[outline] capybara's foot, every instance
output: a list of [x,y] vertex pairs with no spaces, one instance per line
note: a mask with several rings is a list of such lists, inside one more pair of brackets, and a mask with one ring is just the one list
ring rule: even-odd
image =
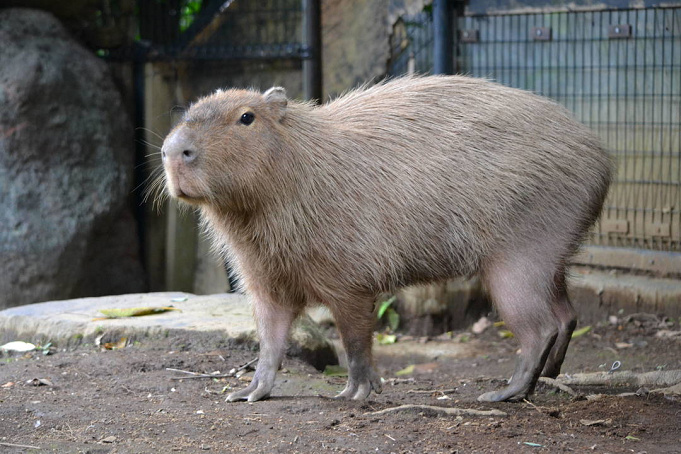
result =
[[529,390],[530,386],[516,386],[512,383],[508,386],[500,390],[488,392],[481,395],[477,398],[478,401],[483,402],[519,401],[525,399],[530,394]]
[[255,402],[269,397],[274,384],[274,379],[272,378],[271,382],[268,380],[259,379],[254,377],[253,381],[244,389],[229,394],[226,400],[232,402],[242,400],[246,400],[249,402]]
[[344,390],[335,397],[338,399],[343,399],[362,400],[368,397],[372,390],[379,395],[382,391],[382,386],[381,379],[375,371],[371,370],[371,372],[358,379],[351,378],[350,377]]

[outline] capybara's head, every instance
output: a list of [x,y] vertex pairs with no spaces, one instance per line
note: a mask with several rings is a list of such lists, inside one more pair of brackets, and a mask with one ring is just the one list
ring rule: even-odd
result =
[[282,143],[278,138],[279,125],[286,113],[287,101],[285,89],[274,87],[263,93],[247,90],[237,90],[219,91],[200,100],[190,107],[180,122],[167,136],[162,147],[162,156],[166,179],[166,190],[172,196],[194,205],[212,205],[238,209],[255,203],[253,191],[257,191],[258,179],[270,178],[274,155]]

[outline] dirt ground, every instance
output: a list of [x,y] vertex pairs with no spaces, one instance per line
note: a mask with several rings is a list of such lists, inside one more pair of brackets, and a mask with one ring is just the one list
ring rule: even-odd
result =
[[[203,373],[226,372],[253,359],[258,353],[247,346],[230,347],[217,335],[175,335],[162,339],[139,338],[126,347],[107,351],[86,342],[71,349],[57,349],[50,354],[4,354],[0,359],[0,452],[136,453],[197,452],[246,452],[479,453],[524,452],[666,453],[681,452],[681,400],[643,392],[639,396],[617,397],[621,393],[637,388],[573,387],[584,396],[597,393],[607,394],[599,399],[574,398],[541,384],[530,402],[489,404],[476,402],[477,395],[503,385],[503,379],[511,373],[517,348],[514,340],[500,337],[498,328],[491,328],[479,335],[457,333],[432,339],[399,338],[396,344],[378,347],[376,357],[379,370],[386,381],[383,393],[360,403],[330,399],[343,388],[345,378],[324,375],[296,359],[286,359],[272,398],[252,404],[224,402],[227,391],[244,386],[247,378],[191,379],[167,368]],[[664,326],[654,317],[640,317],[598,327],[573,340],[563,371],[569,373],[607,371],[615,360],[622,362],[621,369],[640,372],[681,369],[681,337],[660,338],[654,335],[662,329],[680,330],[678,320]],[[424,408],[378,414],[374,412],[405,404],[504,411],[508,416],[445,416]],[[399,376],[395,373],[413,364],[413,372]],[[457,345],[456,354],[437,353]],[[36,379],[44,379],[47,384],[35,386]]]

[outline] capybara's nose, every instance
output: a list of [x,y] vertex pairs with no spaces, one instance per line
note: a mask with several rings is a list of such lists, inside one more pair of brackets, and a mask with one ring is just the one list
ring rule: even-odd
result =
[[162,147],[162,158],[164,162],[179,160],[185,164],[189,164],[196,160],[198,153],[191,140],[189,140],[183,130],[176,131],[166,138]]
[[185,163],[189,163],[193,161],[196,158],[197,154],[195,151],[187,149],[186,149],[182,151],[182,158]]

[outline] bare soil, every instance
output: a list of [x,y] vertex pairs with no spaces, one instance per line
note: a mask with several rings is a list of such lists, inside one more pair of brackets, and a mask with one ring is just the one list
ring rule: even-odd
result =
[[[267,452],[488,453],[519,452],[681,453],[681,400],[640,391],[640,396],[616,396],[637,388],[575,387],[583,396],[600,392],[607,395],[597,400],[575,398],[540,384],[530,402],[489,404],[476,402],[476,397],[484,391],[503,386],[505,377],[511,373],[517,348],[514,340],[501,338],[496,327],[478,335],[441,336],[434,339],[400,338],[396,344],[377,348],[376,361],[385,382],[383,393],[362,402],[340,401],[329,398],[342,389],[346,378],[326,376],[297,359],[286,359],[271,399],[255,403],[225,403],[226,392],[245,385],[247,378],[190,379],[168,368],[204,373],[225,372],[254,358],[258,352],[246,346],[227,346],[218,335],[183,334],[162,339],[141,339],[124,348],[106,350],[84,343],[74,348],[58,349],[48,356],[40,353],[0,356],[0,452],[137,453],[196,452]],[[569,373],[607,371],[616,359],[622,363],[621,369],[643,372],[659,369],[681,369],[681,338],[655,338],[661,327],[659,320],[645,317],[599,327],[573,340],[563,371]],[[507,416],[444,416],[428,410],[398,411],[377,415],[373,412],[405,404],[415,404],[503,411]],[[413,373],[396,377],[396,371],[415,364]],[[461,344],[457,354],[441,354],[455,343]],[[47,379],[47,384],[36,386],[33,379]],[[666,328],[679,330],[678,321]]]

